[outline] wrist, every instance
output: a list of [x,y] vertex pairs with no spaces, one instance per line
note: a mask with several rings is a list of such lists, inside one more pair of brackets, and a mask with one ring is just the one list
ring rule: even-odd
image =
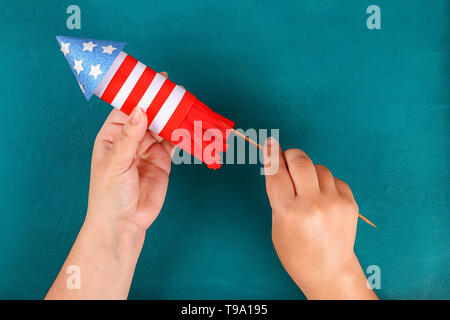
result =
[[319,271],[319,274],[314,277],[313,276],[311,281],[303,281],[296,282],[308,299],[371,299],[376,297],[372,290],[367,287],[367,281],[365,275],[355,254],[353,254],[353,257],[341,265],[327,268],[327,270]]
[[108,250],[112,252],[117,259],[124,261],[128,261],[132,262],[137,260],[143,245],[145,237],[145,231],[133,224],[123,219],[121,220],[96,218],[99,216],[88,212],[88,213],[82,227],[82,232],[87,234],[91,240],[93,244],[95,244],[101,249]]

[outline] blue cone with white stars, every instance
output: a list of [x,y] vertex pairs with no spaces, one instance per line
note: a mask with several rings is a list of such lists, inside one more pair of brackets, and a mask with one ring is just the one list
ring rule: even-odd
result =
[[55,37],[60,45],[60,49],[64,55],[77,80],[79,85],[87,100],[89,100],[94,91],[105,75],[113,62],[126,45],[126,43],[113,41],[84,38],[79,38],[60,36]]

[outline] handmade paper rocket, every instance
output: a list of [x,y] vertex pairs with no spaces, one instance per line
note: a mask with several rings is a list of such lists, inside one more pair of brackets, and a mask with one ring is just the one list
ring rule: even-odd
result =
[[[101,40],[58,36],[57,38],[60,48],[71,68],[85,97],[89,100],[93,94],[125,113],[130,114],[134,107],[139,106],[147,113],[149,130],[172,142],[204,162],[211,168],[220,168],[220,153],[226,151],[227,146],[226,141],[234,123],[216,113],[201,102],[192,94],[163,76],[122,51],[127,43]],[[183,129],[173,134],[178,129]],[[207,148],[208,154],[204,154]]]

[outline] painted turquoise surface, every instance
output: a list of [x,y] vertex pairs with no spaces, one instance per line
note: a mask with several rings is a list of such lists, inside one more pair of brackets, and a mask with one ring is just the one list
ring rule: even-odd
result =
[[[156,70],[167,71],[172,79],[186,87],[219,113],[232,119],[242,128],[279,128],[283,148],[301,147],[317,162],[324,164],[352,187],[361,211],[380,227],[376,230],[361,221],[358,226],[356,250],[362,266],[379,265],[382,271],[380,297],[393,299],[450,298],[449,266],[450,262],[449,242],[450,154],[449,4],[446,0],[422,1],[353,0],[265,1],[44,1],[0,1],[0,53],[1,77],[0,200],[2,204],[0,230],[0,298],[42,299],[58,272],[83,222],[87,203],[91,151],[96,134],[111,108],[95,97],[86,103],[55,41],[58,34],[128,42],[127,52]],[[264,179],[258,165],[228,165],[214,172],[202,165],[173,167],[167,198],[160,216],[150,229],[137,267],[130,294],[131,299],[225,298],[300,299],[305,298],[281,267],[271,243],[271,211],[265,193]],[[372,4],[380,5],[382,18],[381,30],[367,30],[365,9]],[[71,3],[81,7],[81,30],[67,30],[66,9]]]

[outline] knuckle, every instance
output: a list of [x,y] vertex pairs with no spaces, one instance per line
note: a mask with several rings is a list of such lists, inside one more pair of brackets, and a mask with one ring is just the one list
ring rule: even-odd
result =
[[341,203],[337,197],[331,197],[333,198],[329,198],[327,202],[326,202],[324,206],[326,212],[333,212],[340,211],[342,208]]
[[323,204],[322,204],[317,201],[312,201],[309,208],[309,213],[312,215],[316,216],[320,215],[325,211],[324,208]]
[[285,152],[285,156],[288,163],[295,166],[307,166],[312,165],[312,161],[311,160],[306,154],[306,153],[299,149],[290,149],[286,151]]
[[317,172],[321,174],[329,175],[331,176],[332,174],[330,170],[326,167],[325,166],[320,164],[316,164],[315,167]]
[[304,155],[297,157],[293,159],[292,160],[292,164],[296,166],[302,166],[300,167],[308,166],[312,164],[312,161],[306,156],[302,156]]
[[307,168],[312,166],[313,165],[311,160],[307,157],[302,156],[297,158],[292,159],[289,163],[291,166],[299,168],[301,171],[302,169],[303,168]]
[[349,188],[349,186],[345,181],[341,180],[340,181],[341,185],[345,188]]
[[129,136],[128,130],[126,126],[124,126],[124,127],[121,131],[120,135],[119,136],[120,141],[125,142],[127,142],[130,138],[130,134]]
[[335,178],[335,184],[340,187],[345,189],[349,188],[348,184],[344,181],[337,178]]

